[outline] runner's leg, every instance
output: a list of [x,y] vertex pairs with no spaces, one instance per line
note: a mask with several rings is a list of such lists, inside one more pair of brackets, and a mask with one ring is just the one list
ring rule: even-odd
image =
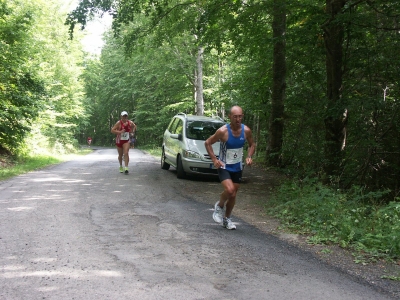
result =
[[124,148],[120,147],[117,146],[118,156],[118,160],[121,167],[122,165],[122,161],[123,149]]
[[232,179],[226,179],[221,182],[225,190],[221,193],[219,206],[222,207],[224,203],[226,206],[225,213],[225,217],[231,218],[230,217],[233,209],[235,205],[236,200],[236,196],[239,185],[238,183],[233,183]]
[[130,144],[131,143],[127,142],[122,145],[123,146],[123,150],[124,158],[125,167],[128,167],[129,161],[129,154]]

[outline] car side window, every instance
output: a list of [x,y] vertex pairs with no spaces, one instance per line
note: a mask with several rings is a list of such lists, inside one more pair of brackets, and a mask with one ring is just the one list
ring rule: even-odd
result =
[[175,131],[176,134],[182,134],[183,130],[183,121],[181,119],[177,119],[179,120]]
[[176,128],[179,121],[179,118],[174,118],[171,122],[169,126],[168,127],[168,131],[172,134],[176,133]]

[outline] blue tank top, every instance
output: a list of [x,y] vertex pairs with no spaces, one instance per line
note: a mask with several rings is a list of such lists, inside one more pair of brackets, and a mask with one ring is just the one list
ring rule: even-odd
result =
[[220,143],[220,149],[219,158],[225,165],[225,170],[232,172],[237,172],[242,171],[243,147],[245,142],[244,131],[244,124],[241,124],[241,133],[239,137],[233,136],[231,129],[230,124],[227,124],[228,134],[228,141]]

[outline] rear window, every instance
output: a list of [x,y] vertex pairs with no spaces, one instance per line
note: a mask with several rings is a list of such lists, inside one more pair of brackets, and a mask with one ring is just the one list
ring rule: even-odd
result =
[[197,121],[188,121],[187,123],[186,134],[187,138],[191,139],[200,140],[205,140],[215,133],[217,129],[224,125],[225,123],[218,121],[201,121],[195,120]]

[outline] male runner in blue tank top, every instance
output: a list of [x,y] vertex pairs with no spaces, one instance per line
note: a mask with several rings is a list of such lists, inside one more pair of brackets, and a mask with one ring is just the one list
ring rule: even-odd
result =
[[[243,114],[242,108],[238,106],[233,106],[230,111],[229,115],[230,123],[223,126],[218,129],[215,134],[208,138],[205,142],[205,146],[208,153],[218,171],[219,178],[224,189],[220,196],[220,200],[215,204],[214,209],[213,218],[217,223],[221,223],[226,229],[237,229],[231,220],[231,214],[235,204],[236,196],[242,177],[242,169],[243,147],[246,140],[248,144],[248,153],[245,161],[247,165],[252,165],[252,156],[255,150],[255,146],[250,128],[242,124]],[[220,149],[219,158],[213,153],[212,145],[220,140]]]

